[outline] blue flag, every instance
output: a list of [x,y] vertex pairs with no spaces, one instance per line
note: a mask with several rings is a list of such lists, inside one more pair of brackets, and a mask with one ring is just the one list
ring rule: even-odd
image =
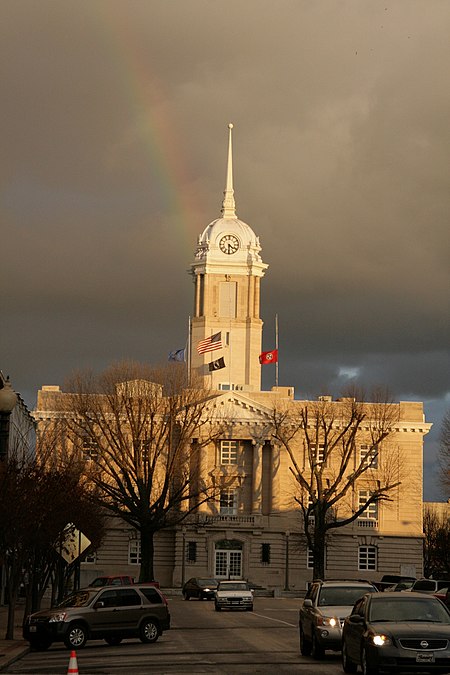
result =
[[185,354],[186,350],[184,348],[169,352],[168,360],[171,361],[180,362],[184,362],[186,361]]

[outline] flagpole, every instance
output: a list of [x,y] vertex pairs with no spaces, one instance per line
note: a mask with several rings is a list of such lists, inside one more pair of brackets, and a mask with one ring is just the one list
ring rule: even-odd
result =
[[189,315],[188,322],[188,334],[187,357],[187,376],[188,384],[190,387],[191,383],[191,318]]
[[276,314],[275,317],[275,341],[277,353],[276,368],[276,372],[275,370],[276,376],[276,388],[278,388],[278,363],[279,359],[278,354],[279,354],[278,349],[278,314]]

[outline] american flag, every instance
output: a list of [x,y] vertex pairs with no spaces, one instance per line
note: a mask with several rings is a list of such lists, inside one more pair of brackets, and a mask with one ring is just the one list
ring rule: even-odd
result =
[[223,348],[221,337],[221,332],[219,332],[205,339],[200,341],[197,346],[197,353],[201,354],[214,351]]

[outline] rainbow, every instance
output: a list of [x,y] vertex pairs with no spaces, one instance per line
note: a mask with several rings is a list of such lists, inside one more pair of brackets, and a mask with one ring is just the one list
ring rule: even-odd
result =
[[111,57],[111,66],[117,74],[118,83],[122,83],[125,96],[129,103],[131,114],[136,121],[137,132],[144,142],[148,155],[149,167],[157,185],[157,191],[161,199],[162,208],[174,223],[177,234],[182,236],[183,244],[191,254],[193,250],[199,229],[199,215],[202,210],[199,203],[194,198],[195,192],[189,188],[191,180],[188,169],[188,163],[182,153],[183,144],[179,139],[176,125],[161,82],[155,73],[150,71],[142,56],[136,37],[130,26],[129,15],[129,4],[111,3],[90,3],[86,10],[99,25],[99,32]]

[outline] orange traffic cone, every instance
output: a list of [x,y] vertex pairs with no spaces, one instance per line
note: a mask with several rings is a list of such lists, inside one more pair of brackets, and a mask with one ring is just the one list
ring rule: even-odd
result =
[[67,673],[67,675],[79,675],[77,660],[76,653],[74,650],[72,650],[70,656],[68,668]]

